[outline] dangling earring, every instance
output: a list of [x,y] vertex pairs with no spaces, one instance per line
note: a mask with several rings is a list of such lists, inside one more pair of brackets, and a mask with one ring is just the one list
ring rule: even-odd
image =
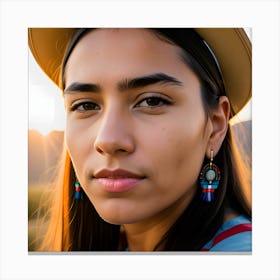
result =
[[210,163],[206,164],[201,171],[200,176],[200,183],[202,190],[201,199],[202,201],[211,202],[214,200],[214,192],[218,187],[220,179],[220,171],[218,167],[214,164],[213,163],[213,150],[211,150],[210,153]]
[[82,191],[80,183],[79,184],[78,180],[76,180],[75,185],[75,200],[78,200],[83,199]]

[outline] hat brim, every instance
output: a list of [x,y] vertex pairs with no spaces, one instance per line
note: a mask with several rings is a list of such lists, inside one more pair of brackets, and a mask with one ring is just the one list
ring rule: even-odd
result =
[[[231,104],[234,115],[238,113],[246,104],[250,100],[252,93],[252,51],[251,43],[245,32],[242,28],[194,28],[211,48],[218,60],[223,76],[226,92]],[[63,57],[67,44],[77,28],[29,28],[28,35],[29,47],[35,59],[39,65],[46,74],[57,86],[61,88],[60,81],[60,71]]]

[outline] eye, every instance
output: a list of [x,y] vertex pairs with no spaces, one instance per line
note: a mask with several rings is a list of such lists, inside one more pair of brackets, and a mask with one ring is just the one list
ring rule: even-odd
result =
[[160,107],[166,105],[170,105],[171,103],[171,102],[161,97],[155,96],[150,96],[143,99],[135,105],[137,106],[135,107],[152,107],[150,108],[156,107]]
[[93,102],[86,101],[84,102],[80,102],[75,104],[71,107],[71,111],[75,111],[84,112],[91,111],[100,110],[100,106],[97,104]]

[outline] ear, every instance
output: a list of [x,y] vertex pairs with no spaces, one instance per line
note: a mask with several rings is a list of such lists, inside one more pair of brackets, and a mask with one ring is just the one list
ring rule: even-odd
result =
[[228,98],[225,96],[221,96],[219,99],[219,104],[217,108],[211,110],[209,118],[211,123],[212,123],[212,132],[209,138],[209,139],[207,147],[207,156],[210,157],[210,150],[213,150],[214,154],[213,153],[214,157],[218,152],[226,135],[228,129],[228,125],[230,112],[230,104]]

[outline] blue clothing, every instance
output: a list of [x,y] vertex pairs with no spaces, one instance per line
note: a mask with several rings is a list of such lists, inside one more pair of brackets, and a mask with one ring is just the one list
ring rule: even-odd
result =
[[205,251],[232,252],[252,252],[252,226],[251,221],[245,215],[240,215],[240,216],[225,222],[217,232],[213,238],[203,247],[201,251]]

